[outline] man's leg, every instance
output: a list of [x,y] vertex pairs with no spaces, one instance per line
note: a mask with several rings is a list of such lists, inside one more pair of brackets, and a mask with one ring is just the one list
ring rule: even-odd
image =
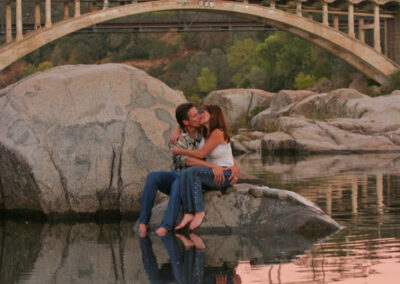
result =
[[157,229],[156,233],[161,236],[167,235],[168,231],[172,231],[179,213],[180,208],[181,204],[181,197],[179,184],[180,182],[180,177],[178,176],[172,184],[167,209],[164,216],[159,229]]
[[143,231],[144,229],[144,234],[147,230],[147,225],[150,221],[152,208],[156,197],[157,189],[164,193],[169,194],[171,189],[172,184],[176,178],[179,174],[175,171],[153,171],[148,174],[145,185],[143,189],[142,197],[141,202],[141,208],[139,218],[139,231],[142,236]]

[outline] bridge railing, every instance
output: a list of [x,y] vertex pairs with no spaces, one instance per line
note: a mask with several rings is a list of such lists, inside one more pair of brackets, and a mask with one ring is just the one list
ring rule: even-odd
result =
[[[347,32],[349,37],[356,38],[373,46],[377,52],[389,55],[389,35],[393,21],[396,17],[400,0],[348,0],[344,1],[336,0],[294,0],[290,1],[282,0],[270,0],[268,1],[253,1],[249,3],[264,5],[272,9],[284,10],[302,17],[307,17],[324,25],[330,26],[342,32]],[[22,40],[25,34],[33,30],[51,27],[54,23],[74,17],[79,17],[83,14],[116,6],[146,1],[131,0],[127,1],[119,0],[4,0],[0,1],[1,25],[0,32],[4,35],[3,44]],[[212,5],[213,2],[223,0],[196,0],[200,3]],[[391,11],[385,8],[388,3],[397,7],[396,11]],[[243,0],[246,4],[249,0]]]

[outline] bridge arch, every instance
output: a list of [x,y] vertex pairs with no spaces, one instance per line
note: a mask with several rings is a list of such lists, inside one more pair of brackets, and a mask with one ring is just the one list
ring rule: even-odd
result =
[[176,10],[219,12],[235,14],[247,18],[268,24],[301,37],[327,50],[340,57],[369,77],[382,84],[390,83],[390,74],[400,69],[400,66],[370,46],[331,27],[301,16],[276,9],[255,4],[226,1],[218,1],[212,2],[192,0],[162,0],[158,1],[135,3],[96,11],[76,17],[54,23],[49,27],[45,27],[24,35],[23,39],[12,41],[0,47],[0,71],[12,63],[31,52],[50,42],[81,29],[103,22],[118,18],[137,14],[161,11]]

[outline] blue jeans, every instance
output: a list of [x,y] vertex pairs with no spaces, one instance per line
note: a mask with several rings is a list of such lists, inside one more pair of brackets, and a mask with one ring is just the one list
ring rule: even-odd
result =
[[184,213],[190,213],[195,212],[204,211],[203,201],[202,194],[202,185],[206,186],[204,190],[211,189],[222,190],[229,187],[230,183],[229,178],[231,174],[231,170],[224,170],[224,180],[222,184],[218,185],[214,184],[214,176],[213,172],[211,168],[203,167],[191,167],[181,172],[180,179],[180,192],[182,199]]
[[148,224],[150,220],[153,207],[157,192],[159,190],[164,193],[169,195],[169,199],[168,206],[161,224],[160,226],[165,228],[171,231],[173,228],[180,210],[181,198],[179,190],[179,183],[180,173],[177,171],[153,171],[148,174],[145,185],[143,189],[139,219],[139,222],[142,223]]

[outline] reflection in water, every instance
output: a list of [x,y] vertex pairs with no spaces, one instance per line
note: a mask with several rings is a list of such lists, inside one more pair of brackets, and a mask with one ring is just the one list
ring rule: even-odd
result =
[[246,232],[242,235],[209,235],[197,236],[191,233],[189,236],[169,234],[161,239],[152,233],[149,237],[140,239],[132,230],[133,223],[109,224],[96,224],[92,223],[78,224],[30,224],[5,221],[1,227],[1,242],[0,283],[242,283],[235,269],[241,260],[248,260],[255,264],[288,263],[299,254],[305,253],[316,242],[296,234],[285,235],[271,232],[263,236],[254,236]]
[[261,236],[253,236],[249,231],[239,235],[200,235],[206,249],[196,249],[190,235],[186,236],[169,234],[162,239],[152,233],[149,238],[139,239],[132,230],[133,223],[123,222],[116,224],[35,224],[4,221],[0,227],[0,283],[219,283],[381,283],[397,283],[400,260],[400,166],[396,155],[355,155],[349,156],[316,156],[288,161],[284,159],[266,160],[249,158],[240,160],[241,168],[263,178],[270,187],[292,190],[313,201],[346,228],[325,240],[310,240],[301,235],[267,232]]

